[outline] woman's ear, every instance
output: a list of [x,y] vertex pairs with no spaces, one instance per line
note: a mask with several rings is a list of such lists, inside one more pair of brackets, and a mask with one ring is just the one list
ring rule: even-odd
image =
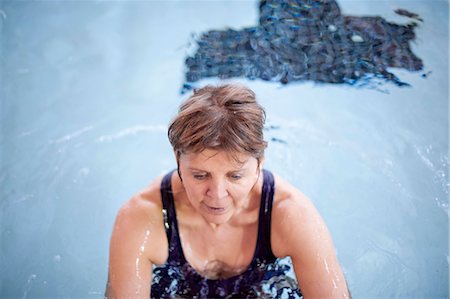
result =
[[183,181],[183,179],[182,179],[180,171],[179,166],[177,168],[177,172],[179,177],[181,181],[182,183]]
[[176,160],[177,166],[177,172],[179,177],[181,181],[183,181],[182,178],[180,170],[180,153],[178,152],[174,152]]
[[264,164],[265,160],[264,156],[260,157],[257,159],[258,165],[257,171],[259,171],[263,169]]

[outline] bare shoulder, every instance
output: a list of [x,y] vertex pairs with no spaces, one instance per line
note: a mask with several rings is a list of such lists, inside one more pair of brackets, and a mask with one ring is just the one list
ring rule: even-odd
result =
[[[309,198],[298,189],[285,180],[279,176],[275,174],[275,197],[274,199],[272,217],[281,219],[285,219],[284,222],[288,220],[303,221],[307,221],[309,217],[314,216],[317,212],[314,206]],[[295,215],[297,217],[287,217]]]
[[152,214],[162,207],[160,192],[160,187],[161,179],[162,178],[158,177],[146,188],[135,195],[130,199],[124,203],[120,210],[119,209],[118,217],[128,219],[132,221],[146,220],[147,221],[152,218],[147,216],[157,216]]
[[109,261],[108,282],[106,292],[106,298],[147,298],[151,288],[152,264],[163,264],[167,258],[168,254],[168,245],[163,222],[161,197],[160,192],[160,186],[161,178],[158,178],[147,188],[134,196],[122,206],[117,215],[112,234],[110,244]]
[[310,200],[302,193],[294,187],[279,177],[275,177],[275,198],[272,213],[271,240],[272,250],[276,257],[290,256],[299,285],[305,298],[350,298],[344,275],[340,267],[336,254],[332,238],[324,221]]
[[113,231],[111,242],[112,248],[115,242],[120,246],[133,247],[127,249],[131,252],[138,250],[142,250],[145,255],[154,263],[161,264],[165,261],[167,254],[167,240],[163,223],[162,204],[160,192],[160,186],[162,177],[158,177],[146,188],[124,203],[117,215]]
[[298,189],[288,182],[283,178],[276,174],[274,174],[275,180],[275,196],[274,205],[278,208],[289,208],[290,205],[302,205],[307,206],[311,203],[309,199]]
[[280,257],[289,255],[289,241],[294,236],[301,239],[308,244],[309,238],[313,237],[312,233],[321,231],[326,234],[327,229],[323,220],[315,207],[309,198],[299,190],[288,182],[279,176],[275,175],[275,195],[272,213],[272,241],[274,254]]

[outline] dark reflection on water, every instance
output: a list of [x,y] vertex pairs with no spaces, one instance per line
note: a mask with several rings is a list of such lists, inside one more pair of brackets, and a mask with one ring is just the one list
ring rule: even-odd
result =
[[422,60],[411,51],[409,42],[415,38],[414,29],[421,20],[417,14],[400,9],[395,12],[412,20],[409,24],[403,25],[388,22],[381,17],[359,17],[342,15],[336,1],[331,0],[311,1],[262,0],[259,5],[260,17],[258,26],[235,30],[212,30],[202,34],[197,40],[198,49],[194,55],[187,58],[185,62],[187,67],[186,80],[182,92],[193,88],[192,83],[207,77],[216,77],[223,78],[242,77],[272,81],[278,81],[284,84],[302,80],[312,80],[317,82],[340,83],[363,85],[373,78],[378,78],[395,83],[399,86],[409,85],[387,70],[387,67],[396,67],[414,71],[422,70]]

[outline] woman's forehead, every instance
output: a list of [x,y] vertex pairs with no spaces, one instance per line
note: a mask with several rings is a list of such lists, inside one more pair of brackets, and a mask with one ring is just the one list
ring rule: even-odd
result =
[[205,149],[200,152],[196,153],[191,153],[181,154],[180,158],[190,164],[197,165],[219,164],[236,168],[242,168],[254,159],[252,156],[246,153],[232,152],[228,152],[223,150]]

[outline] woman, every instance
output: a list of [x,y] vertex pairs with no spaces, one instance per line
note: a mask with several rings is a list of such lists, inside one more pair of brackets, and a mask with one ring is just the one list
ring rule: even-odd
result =
[[[271,275],[284,275],[288,268],[277,265],[279,258],[290,256],[303,298],[348,298],[349,294],[343,274],[339,265],[328,229],[313,205],[302,193],[282,179],[263,169],[265,149],[267,145],[263,138],[265,115],[263,108],[256,102],[254,93],[245,87],[233,85],[225,85],[218,87],[208,86],[198,90],[181,105],[179,112],[170,125],[168,135],[174,151],[178,169],[156,180],[146,189],[128,201],[119,211],[111,238],[109,274],[106,296],[110,298],[136,298],[161,297],[212,298],[223,297],[246,298],[263,296],[261,282],[269,279]],[[293,290],[299,295],[299,290]]]

